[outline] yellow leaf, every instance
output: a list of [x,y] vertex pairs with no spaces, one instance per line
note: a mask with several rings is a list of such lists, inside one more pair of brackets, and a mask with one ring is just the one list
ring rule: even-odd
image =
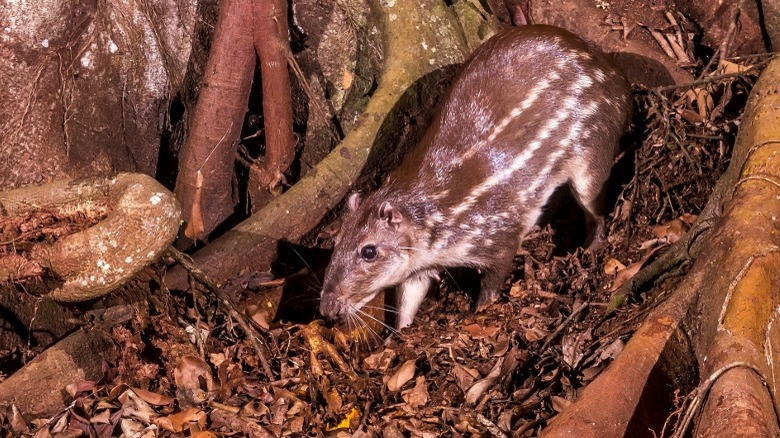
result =
[[329,432],[342,429],[349,429],[353,421],[360,418],[360,410],[356,407],[354,407],[346,413],[341,421],[337,425],[333,426],[326,426],[325,431]]

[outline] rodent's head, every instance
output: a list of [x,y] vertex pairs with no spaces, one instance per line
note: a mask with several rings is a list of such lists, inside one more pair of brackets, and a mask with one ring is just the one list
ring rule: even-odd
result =
[[370,197],[362,203],[359,194],[352,194],[348,200],[349,212],[344,219],[335,243],[332,259],[326,271],[320,305],[320,312],[325,318],[349,321],[367,303],[383,289],[399,284],[409,276],[412,264],[413,228],[410,220],[397,205],[390,201],[378,199],[379,196]]

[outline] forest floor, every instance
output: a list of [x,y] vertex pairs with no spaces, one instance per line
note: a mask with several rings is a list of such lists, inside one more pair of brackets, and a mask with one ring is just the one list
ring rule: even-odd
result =
[[[548,225],[526,237],[500,300],[481,312],[473,312],[469,273],[447,272],[421,308],[413,325],[397,333],[366,328],[352,334],[311,318],[317,303],[317,268],[285,269],[272,278],[250,276],[224,288],[242,311],[266,330],[258,350],[216,297],[207,292],[182,293],[161,288],[162,267],[157,268],[151,281],[138,281],[126,291],[138,315],[133,320],[111,328],[119,359],[105,363],[105,379],[71,387],[71,407],[48,421],[29,425],[31,430],[64,431],[70,429],[107,437],[120,432],[142,436],[165,433],[193,436],[231,436],[234,431],[251,436],[416,436],[510,436],[535,436],[601,372],[621,350],[648,311],[661,302],[683,272],[676,272],[658,281],[652,289],[618,302],[613,291],[683,234],[705,204],[715,183],[728,164],[740,114],[757,74],[661,93],[636,90],[634,124],[611,183],[607,241],[595,251],[581,249],[577,236],[563,233],[573,225],[553,218],[569,215],[566,206],[573,201],[564,194]],[[274,321],[267,304],[306,304],[310,310],[293,309]],[[263,370],[264,358],[272,371],[270,379]]]
[[275,377],[265,377],[258,352],[232,319],[225,317],[217,298],[207,293],[187,294],[159,289],[150,294],[148,284],[139,282],[134,291],[144,296],[143,317],[113,328],[112,335],[122,350],[116,363],[106,363],[106,380],[74,389],[75,406],[48,424],[84,429],[89,425],[102,436],[121,430],[152,433],[149,427],[192,435],[197,431],[241,431],[252,436],[370,436],[381,430],[383,436],[503,436],[501,431],[513,430],[516,436],[536,436],[618,354],[647,312],[660,302],[679,276],[668,276],[646,292],[629,298],[616,308],[612,291],[683,233],[706,202],[713,185],[727,165],[739,114],[754,79],[750,76],[712,87],[711,100],[724,109],[716,120],[705,123],[687,113],[693,100],[681,90],[661,98],[651,92],[637,91],[634,130],[619,168],[606,244],[594,252],[577,247],[576,238],[564,237],[556,221],[526,237],[502,298],[486,310],[474,313],[468,292],[469,276],[458,272],[444,273],[440,287],[430,294],[413,325],[397,334],[366,328],[353,335],[318,321],[306,324],[307,316],[295,309],[297,322],[271,321],[264,307],[285,288],[295,302],[317,306],[317,279],[306,271],[226,287],[241,310],[266,329],[263,352]]

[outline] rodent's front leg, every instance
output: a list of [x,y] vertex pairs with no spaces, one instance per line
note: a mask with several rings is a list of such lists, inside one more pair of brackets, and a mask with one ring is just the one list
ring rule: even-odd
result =
[[519,244],[517,239],[510,237],[504,240],[507,242],[498,252],[493,260],[493,265],[483,270],[482,274],[480,294],[476,304],[476,310],[479,311],[496,301],[499,298],[501,289],[506,279],[512,270],[514,257]]
[[396,328],[399,330],[411,324],[431,284],[431,278],[436,276],[436,271],[423,271],[409,278],[399,285],[396,293],[397,311]]

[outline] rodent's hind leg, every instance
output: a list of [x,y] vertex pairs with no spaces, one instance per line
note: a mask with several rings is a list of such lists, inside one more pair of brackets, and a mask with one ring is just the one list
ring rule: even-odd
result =
[[586,230],[585,248],[592,250],[598,249],[604,241],[605,237],[605,184],[598,184],[596,189],[589,178],[578,178],[569,181],[575,199],[584,211]]
[[400,284],[396,294],[397,305],[396,328],[399,330],[410,325],[413,321],[419,307],[426,295],[431,283],[431,278],[436,276],[438,272],[432,271],[423,271],[411,277]]
[[480,311],[494,302],[499,298],[501,290],[505,281],[512,269],[515,254],[519,245],[519,241],[516,237],[508,236],[510,238],[504,239],[507,243],[504,247],[499,249],[493,260],[493,265],[482,272],[480,296],[479,294],[476,305],[476,310]]

